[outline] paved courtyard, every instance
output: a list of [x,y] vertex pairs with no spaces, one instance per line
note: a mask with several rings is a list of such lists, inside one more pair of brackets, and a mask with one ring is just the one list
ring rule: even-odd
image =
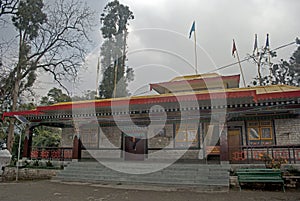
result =
[[272,191],[253,191],[247,190],[240,192],[232,189],[230,192],[206,193],[179,189],[176,191],[172,191],[167,188],[163,191],[159,188],[151,187],[151,189],[142,186],[138,186],[138,190],[130,190],[128,186],[120,185],[112,187],[109,185],[107,186],[77,183],[62,183],[52,182],[48,180],[44,180],[42,181],[35,181],[0,183],[0,200],[3,201],[195,201],[199,200],[208,201],[220,200],[227,201],[264,201],[268,200],[279,201],[287,200],[296,201],[300,201],[300,191],[295,190],[284,193],[279,191],[274,192]]

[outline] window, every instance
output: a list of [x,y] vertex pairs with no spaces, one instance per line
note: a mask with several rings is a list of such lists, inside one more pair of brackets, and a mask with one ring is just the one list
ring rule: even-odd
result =
[[176,128],[175,146],[178,147],[197,147],[198,145],[198,125],[196,124],[181,124],[181,126],[177,125]]
[[251,145],[264,145],[273,144],[273,133],[272,122],[268,120],[269,121],[248,121],[247,124],[247,128],[248,138]]
[[249,138],[251,140],[259,140],[260,138],[259,131],[259,127],[256,127],[252,128],[248,128]]

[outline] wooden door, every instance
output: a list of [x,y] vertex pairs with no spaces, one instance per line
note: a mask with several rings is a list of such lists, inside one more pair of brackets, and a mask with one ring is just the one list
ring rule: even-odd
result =
[[129,136],[125,136],[125,160],[143,160],[145,159],[146,147],[146,139],[142,139],[134,137]]
[[229,129],[228,132],[228,149],[229,159],[231,162],[234,158],[235,154],[236,153],[241,151],[240,145],[241,147],[241,130],[239,129]]

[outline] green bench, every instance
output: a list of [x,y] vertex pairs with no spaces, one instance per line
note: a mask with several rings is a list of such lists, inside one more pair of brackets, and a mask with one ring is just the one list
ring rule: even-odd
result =
[[239,185],[240,187],[240,192],[241,190],[241,183],[281,183],[282,185],[283,191],[285,192],[284,184],[284,180],[282,178],[280,169],[239,169],[236,171],[238,178]]

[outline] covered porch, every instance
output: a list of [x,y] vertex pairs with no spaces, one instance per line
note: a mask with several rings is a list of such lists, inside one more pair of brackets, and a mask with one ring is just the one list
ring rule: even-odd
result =
[[[23,116],[31,122],[27,129],[24,144],[23,157],[32,159],[69,160],[79,160],[83,158],[95,158],[133,160],[163,160],[170,159],[194,161],[206,161],[210,159],[223,163],[246,163],[260,162],[257,156],[266,153],[274,157],[278,156],[287,158],[288,163],[299,163],[299,90],[295,88],[271,86],[273,87],[242,88],[218,90],[211,92],[203,92],[167,94],[150,96],[63,103],[39,107],[35,110],[5,113],[3,118],[13,118],[15,114]],[[62,128],[62,140],[60,148],[32,147],[32,137],[34,128],[42,125]],[[284,126],[288,121],[290,126]]]

